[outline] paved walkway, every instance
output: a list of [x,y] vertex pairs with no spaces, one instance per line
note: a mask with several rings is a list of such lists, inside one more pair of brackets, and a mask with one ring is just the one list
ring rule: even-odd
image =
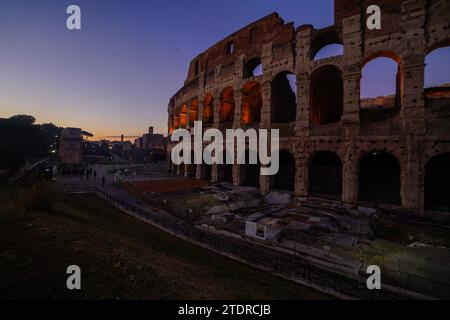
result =
[[[91,192],[95,190],[95,188],[102,188],[102,177],[105,177],[105,188],[109,188],[114,181],[114,173],[111,172],[117,170],[129,169],[138,166],[136,165],[102,165],[98,164],[96,165],[92,165],[87,168],[92,169],[92,173],[87,179],[86,175],[82,176],[59,176],[57,179],[57,185],[64,190],[71,192]],[[97,176],[95,179],[93,173],[96,172]]]

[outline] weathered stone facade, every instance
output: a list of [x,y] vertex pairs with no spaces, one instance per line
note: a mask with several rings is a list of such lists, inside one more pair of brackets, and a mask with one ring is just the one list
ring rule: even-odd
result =
[[[169,106],[169,135],[177,128],[191,128],[194,120],[202,120],[205,128],[212,127],[220,129],[254,127],[280,129],[280,147],[283,151],[281,177],[259,177],[259,181],[252,181],[258,170],[250,166],[222,166],[188,165],[177,167],[169,163],[169,170],[199,179],[210,178],[213,182],[227,180],[237,185],[246,183],[258,185],[264,194],[275,188],[292,190],[301,201],[313,197],[333,199],[351,205],[366,201],[388,202],[420,215],[426,214],[426,166],[433,157],[450,153],[450,99],[429,97],[424,89],[425,56],[433,50],[450,44],[450,2],[445,0],[383,0],[375,1],[335,0],[335,25],[318,30],[309,25],[303,25],[295,30],[293,24],[287,24],[275,13],[253,23],[229,36],[201,54],[191,62],[187,78],[183,87],[171,98]],[[362,111],[360,99],[361,69],[370,61],[379,57],[389,57],[398,63],[398,80],[395,106],[386,114],[366,114]],[[378,4],[382,10],[382,30],[367,30],[366,25],[366,7],[371,4]],[[322,48],[331,43],[342,44],[345,52],[341,55],[317,60],[313,57]],[[292,108],[292,99],[283,89],[286,74],[296,75],[297,98]],[[253,76],[251,71],[260,62],[264,74]],[[380,177],[386,178],[386,185],[380,184]]]

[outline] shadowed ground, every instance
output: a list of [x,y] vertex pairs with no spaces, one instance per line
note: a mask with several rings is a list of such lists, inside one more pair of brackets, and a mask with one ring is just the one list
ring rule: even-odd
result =
[[[37,186],[31,188],[0,190],[0,299],[44,298],[83,299],[95,298],[120,299],[314,299],[329,298],[323,294],[268,274],[179,240],[126,215],[94,196],[85,194],[71,195],[48,193],[45,187]],[[65,286],[67,265],[78,264],[82,271],[82,291],[70,293]]]

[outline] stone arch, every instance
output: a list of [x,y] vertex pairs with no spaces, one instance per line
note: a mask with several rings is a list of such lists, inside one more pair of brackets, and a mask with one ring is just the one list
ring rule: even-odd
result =
[[310,159],[308,164],[309,172],[308,190],[309,195],[336,200],[341,200],[342,196],[342,178],[343,164],[340,158],[336,153],[328,151],[318,151],[313,154]]
[[297,94],[295,76],[292,72],[286,71],[282,71],[275,76],[271,83],[271,123],[281,123],[292,122],[296,120],[297,98]]
[[230,123],[232,124],[234,120],[235,105],[234,96],[234,91],[232,87],[228,87],[223,90],[220,98],[219,117],[219,121],[221,124],[224,123]]
[[327,65],[314,71],[311,77],[310,104],[310,120],[313,125],[321,125],[335,123],[340,121],[343,113],[343,82],[341,70],[335,66],[331,65]]
[[339,56],[344,54],[344,47],[342,43],[332,43],[323,47],[317,52],[313,58],[315,61],[332,57]]
[[401,168],[399,160],[393,155],[385,151],[380,152],[374,151],[370,153],[366,153],[360,160],[359,165],[359,171],[358,182],[359,188],[358,197],[360,201],[387,203],[397,205],[401,205]]
[[[403,92],[403,62],[400,56],[390,51],[380,51],[365,58],[361,66],[360,93],[360,116],[362,122],[374,122],[386,120],[399,114]],[[383,79],[384,83],[393,82],[390,88],[380,86],[370,85],[371,78],[379,83]],[[379,70],[384,70],[382,75]],[[384,71],[387,66],[388,72]],[[381,65],[385,68],[380,68]]]
[[316,31],[316,35],[314,35],[311,41],[311,45],[310,56],[311,60],[313,60],[319,51],[324,48],[330,45],[335,44],[343,44],[341,39],[339,35],[334,28],[324,29],[320,31]]
[[260,58],[259,57],[255,57],[250,59],[244,63],[243,76],[244,79],[248,79],[258,75],[262,75],[262,63]]
[[255,124],[259,124],[261,120],[262,99],[261,90],[261,86],[259,82],[254,81],[250,81],[244,85],[243,91],[242,108],[242,124],[247,125]]
[[450,46],[450,39],[442,39],[444,40],[439,40],[433,43],[428,45],[427,48],[426,55],[427,55],[436,50],[442,48]]
[[450,152],[446,152],[432,157],[427,163],[425,167],[425,209],[428,210],[435,211],[450,212],[450,188],[447,187],[450,180]]
[[214,98],[212,94],[208,92],[205,96],[203,103],[203,125],[206,126],[210,126],[214,124]]
[[289,151],[285,149],[280,150],[279,160],[280,164],[278,173],[274,177],[272,189],[287,191],[294,192],[295,190],[296,165],[295,156]]

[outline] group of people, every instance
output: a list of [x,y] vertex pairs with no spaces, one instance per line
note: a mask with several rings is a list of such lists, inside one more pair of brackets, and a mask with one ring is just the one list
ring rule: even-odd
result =
[[[61,174],[64,176],[72,176],[74,177],[79,176],[81,180],[82,179],[84,178],[88,180],[93,176],[94,180],[97,180],[97,175],[98,177],[97,171],[87,167],[83,167],[81,168],[74,168],[67,170],[61,170]],[[102,176],[101,181],[103,187],[105,186],[106,180],[105,176]]]

